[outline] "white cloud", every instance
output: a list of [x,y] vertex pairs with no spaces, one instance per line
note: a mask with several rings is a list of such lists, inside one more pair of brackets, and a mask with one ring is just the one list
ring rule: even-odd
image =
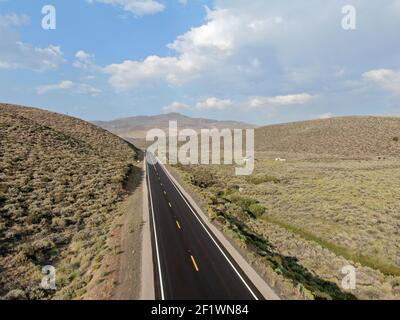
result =
[[313,100],[315,96],[311,95],[307,93],[303,93],[301,94],[297,94],[285,95],[269,97],[255,97],[248,101],[248,106],[251,108],[256,108],[274,106],[302,105],[307,104]]
[[86,0],[87,2],[92,3],[97,2],[106,4],[110,4],[115,6],[119,6],[123,8],[123,10],[133,13],[140,16],[143,15],[154,14],[163,11],[166,7],[161,3],[154,0]]
[[190,109],[190,106],[186,104],[178,102],[174,102],[169,105],[162,108],[165,113],[172,113]]
[[120,89],[126,89],[137,86],[144,83],[145,81],[165,78],[170,80],[170,82],[176,81],[176,74],[179,69],[180,64],[178,59],[173,57],[162,58],[157,56],[149,56],[143,62],[133,61],[125,61],[120,64],[113,64],[105,67],[104,71],[110,75],[110,82],[113,87]]
[[[220,111],[229,109],[235,105],[233,101],[229,99],[219,99],[215,97],[211,97],[203,99],[196,104],[196,108],[203,111],[220,110]],[[191,109],[191,106],[180,102],[175,101],[169,105],[164,107],[163,111],[168,113],[173,112],[178,112],[183,110],[187,110]]]
[[[110,82],[113,87],[120,89],[128,89],[142,84],[146,81],[165,81],[171,85],[183,84],[190,80],[203,76],[205,72],[212,70],[234,55],[239,49],[259,44],[268,36],[273,34],[273,30],[282,23],[282,18],[276,17],[255,19],[250,15],[239,16],[235,11],[223,9],[207,10],[206,23],[200,27],[194,28],[179,37],[172,43],[167,46],[176,53],[172,56],[161,57],[157,56],[149,56],[141,61],[128,60],[118,64],[114,64],[104,67],[105,72],[110,74]],[[257,67],[260,63],[255,56],[251,61],[257,61]]]
[[[177,101],[187,101],[187,97],[225,97],[237,102],[236,106],[248,110],[250,106],[280,112],[278,120],[301,118],[308,111],[317,118],[322,112],[308,93],[323,93],[321,104],[335,114],[358,113],[375,113],[376,106],[387,104],[398,105],[397,97],[389,93],[399,93],[399,60],[398,31],[400,27],[399,10],[399,0],[371,1],[356,0],[357,11],[363,15],[356,32],[345,32],[341,27],[341,5],[334,1],[312,0],[300,2],[287,2],[275,0],[214,0],[212,9],[208,9],[203,24],[187,30],[169,44],[165,43],[169,50],[165,54],[155,51],[149,55],[138,58],[127,57],[125,61],[112,61],[100,69],[106,72],[110,84],[117,89],[129,90],[150,83],[152,92],[160,90],[163,94],[153,95],[145,88],[134,91],[139,100],[152,99],[163,106],[171,101],[162,101],[167,96],[174,96]],[[57,59],[50,58],[44,53],[36,53],[34,45],[26,52],[16,45],[20,37],[3,33],[0,24],[0,68],[25,68],[41,70],[57,65]],[[139,1],[109,0],[90,1],[102,2],[136,14],[154,13],[154,9],[139,10],[131,4]],[[74,65],[84,69],[94,63],[94,56],[83,51],[76,59]],[[363,76],[362,89],[379,88],[367,96],[364,90],[359,90],[361,73],[369,70]],[[242,117],[257,117],[256,121],[264,121],[258,117],[260,109],[254,109],[252,115]],[[21,25],[17,20],[8,18],[7,25]],[[56,63],[41,64],[43,57]],[[382,70],[370,70],[376,68],[376,61],[380,61]],[[163,0],[158,0],[151,3],[168,3]],[[290,110],[284,106],[298,105]],[[179,90],[165,86],[180,86]],[[275,94],[300,93],[281,96]],[[209,104],[203,102],[206,111]],[[76,81],[88,82],[86,78]]]
[[79,50],[76,54],[75,56],[76,60],[73,64],[74,67],[82,69],[87,69],[93,66],[94,66],[94,60],[95,56],[92,54],[90,54],[82,50]]
[[44,85],[37,87],[37,93],[41,95],[42,95],[51,91],[66,90],[71,89],[74,85],[74,83],[72,81],[66,80],[64,81],[63,81],[58,84],[54,84]]
[[98,95],[102,92],[101,90],[94,87],[90,85],[86,84],[79,84],[75,86],[77,87],[76,88],[75,92],[81,94],[88,94],[92,96],[96,96]]
[[334,117],[334,114],[330,112],[326,112],[328,113],[325,113],[319,116],[320,119],[329,119]]
[[255,97],[250,105],[284,106],[291,105],[306,106],[311,97],[294,95],[274,97],[275,92],[324,92],[324,103],[336,113],[335,100],[352,94],[346,86],[360,70],[369,70],[377,61],[387,61],[388,65],[394,65],[398,62],[399,50],[396,31],[400,26],[398,11],[393,10],[393,5],[399,0],[388,0],[384,2],[357,1],[357,8],[363,15],[356,33],[345,32],[341,27],[341,5],[334,1],[311,0],[304,2],[288,3],[275,0],[268,1],[262,0],[245,1],[241,0],[215,0],[213,8],[207,10],[205,21],[202,25],[192,28],[179,36],[169,44],[170,54],[162,56],[154,54],[140,59],[130,59],[105,66],[104,70],[109,76],[109,83],[116,89],[128,90],[145,84],[179,86],[181,91],[187,89],[198,96],[222,96],[229,97],[237,101],[247,101],[249,97]]
[[56,68],[65,61],[62,50],[59,46],[51,45],[44,47],[36,47],[28,43],[21,41],[18,32],[14,28],[24,25],[29,23],[29,16],[10,14],[0,16],[0,69],[27,69],[37,71],[43,71]]
[[400,94],[400,71],[396,71],[388,69],[377,69],[375,70],[371,70],[363,74],[363,79],[368,82],[373,83],[385,90],[393,93]]
[[2,45],[0,45],[0,69],[28,69],[36,71],[43,71],[56,68],[65,61],[60,47],[51,45],[46,48],[35,47],[29,44],[18,41],[7,44],[9,45],[5,50],[1,50]]
[[56,68],[65,61],[60,46],[50,45],[46,47],[36,47],[28,43],[21,41],[18,33],[15,28],[30,24],[30,17],[23,14],[21,15],[13,13],[2,15],[0,15],[0,69],[28,69],[36,71],[43,71]]
[[77,83],[67,80],[65,80],[57,84],[53,84],[43,85],[36,88],[37,94],[41,95],[54,91],[68,91],[70,90],[76,93],[83,94],[89,94],[93,96],[97,96],[102,91],[87,84]]
[[22,14],[24,15],[20,15],[13,13],[5,15],[0,15],[0,26],[3,27],[18,27],[28,25],[30,24],[30,18],[28,15]]
[[215,97],[210,97],[200,102],[196,105],[198,109],[203,110],[225,110],[230,108],[234,105],[233,101],[232,101],[228,99],[222,100]]

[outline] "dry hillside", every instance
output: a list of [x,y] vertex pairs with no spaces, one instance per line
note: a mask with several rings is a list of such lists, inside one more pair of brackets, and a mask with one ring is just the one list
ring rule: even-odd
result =
[[[95,269],[99,267],[106,246],[105,241],[118,204],[125,194],[124,183],[133,170],[133,166],[140,152],[133,146],[106,131],[84,121],[58,114],[36,109],[1,104],[0,109],[0,297],[33,299],[42,298],[78,298],[85,293],[85,287],[91,280]],[[46,265],[54,265],[57,270],[57,292],[45,291],[38,286],[42,277],[41,268]]]
[[327,155],[333,155],[341,157],[362,158],[366,158],[380,156],[396,157],[400,155],[400,118],[382,117],[346,117],[342,118],[336,118],[301,122],[263,127],[256,130],[256,151],[277,151],[281,152],[313,154],[318,156]]

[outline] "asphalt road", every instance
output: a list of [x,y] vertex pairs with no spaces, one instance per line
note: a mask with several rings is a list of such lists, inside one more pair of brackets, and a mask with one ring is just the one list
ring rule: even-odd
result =
[[147,163],[147,169],[148,173],[147,180],[148,185],[154,260],[156,299],[163,300],[246,300],[263,299],[262,296],[202,221],[200,217],[176,187],[159,163],[153,164]]

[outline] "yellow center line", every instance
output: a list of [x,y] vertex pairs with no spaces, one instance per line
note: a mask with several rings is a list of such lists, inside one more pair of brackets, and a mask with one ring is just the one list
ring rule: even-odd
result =
[[166,192],[166,191],[164,191],[164,195],[168,194]]
[[176,221],[176,222],[178,229],[181,229],[181,227],[178,221]]
[[191,255],[191,259],[194,267],[197,272],[199,272],[199,269],[196,262],[194,257],[192,256]]
[[172,208],[172,204],[170,202],[168,203],[170,208]]

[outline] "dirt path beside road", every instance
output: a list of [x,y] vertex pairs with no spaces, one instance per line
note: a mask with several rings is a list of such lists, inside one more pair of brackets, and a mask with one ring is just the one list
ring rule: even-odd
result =
[[144,173],[143,172],[133,175],[128,183],[129,187],[133,192],[124,204],[125,208],[122,208],[126,213],[123,219],[119,237],[121,253],[119,257],[117,272],[117,283],[110,299],[121,300],[135,300],[140,298],[141,282],[141,266],[142,244],[143,220],[142,210],[143,206],[143,190],[142,186]]

